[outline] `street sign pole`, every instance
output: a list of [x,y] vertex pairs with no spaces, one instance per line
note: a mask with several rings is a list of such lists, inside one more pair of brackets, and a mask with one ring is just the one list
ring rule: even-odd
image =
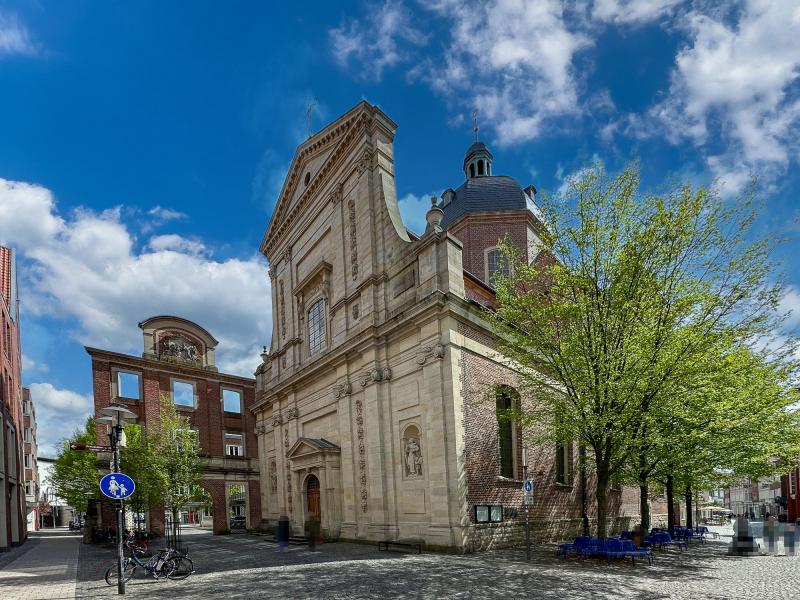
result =
[[[123,530],[123,500],[118,500],[116,511],[117,523],[117,549],[118,571],[118,594],[125,595],[125,581],[123,575],[123,539],[124,535]],[[123,428],[119,423],[116,424],[113,441],[115,466],[115,472],[120,474],[120,449],[119,444],[120,434]]]
[[528,479],[527,447],[523,446],[523,478],[524,482],[523,487],[523,497],[525,516],[525,530],[526,552],[526,558],[529,562],[531,558],[530,524],[529,519],[530,506],[532,498],[532,481]]

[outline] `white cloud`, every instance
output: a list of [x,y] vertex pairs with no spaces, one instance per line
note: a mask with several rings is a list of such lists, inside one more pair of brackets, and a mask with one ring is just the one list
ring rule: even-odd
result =
[[43,373],[49,372],[49,366],[45,363],[40,363],[31,358],[23,353],[22,358],[22,371],[26,374],[30,372],[37,371]]
[[418,196],[410,193],[398,200],[399,209],[405,225],[411,230],[419,235],[424,233],[427,223],[425,216],[427,212],[431,207],[431,203],[430,198],[437,194],[430,194]]
[[593,20],[610,22],[621,24],[641,24],[651,22],[668,14],[679,5],[685,3],[685,0],[595,0],[592,9],[592,16]]
[[157,252],[162,251],[168,251],[183,252],[190,255],[197,256],[208,256],[211,252],[203,243],[197,240],[188,239],[176,234],[167,234],[152,237],[149,241],[147,246],[149,249]]
[[76,428],[82,428],[88,415],[93,414],[93,401],[90,396],[79,394],[73,391],[55,388],[51,383],[34,383],[29,386],[36,413],[37,422],[38,450],[40,456],[55,457],[60,446],[60,441],[71,436]]
[[15,15],[0,12],[0,59],[5,55],[23,54],[21,55],[35,55],[37,52],[37,48],[30,38],[27,28],[23,25]]
[[238,373],[250,376],[259,362],[258,349],[263,344],[269,345],[271,323],[270,292],[265,262],[257,255],[246,259],[210,260],[201,251],[202,243],[175,236],[156,236],[142,252],[135,252],[132,235],[121,221],[118,208],[98,213],[80,209],[67,219],[59,217],[50,191],[38,186],[0,179],[0,240],[17,247],[27,268],[20,269],[27,309],[32,316],[44,314],[76,324],[71,334],[79,343],[137,354],[141,352],[141,334],[136,324],[143,319],[158,314],[175,314],[197,322],[219,338],[218,354],[220,365],[235,365]]
[[[735,24],[696,12],[689,14],[685,23],[691,40],[678,53],[667,100],[653,108],[649,115],[659,121],[667,135],[675,142],[688,139],[704,152],[712,174],[726,181],[727,191],[734,192],[748,181],[750,172],[756,172],[770,180],[785,172],[789,162],[797,157],[800,122],[800,99],[795,85],[800,72],[800,9],[797,3],[766,0],[748,0],[744,4]],[[721,141],[726,149],[718,152],[708,148],[716,141]]]
[[512,144],[535,138],[542,132],[547,120],[579,113],[578,84],[573,61],[575,54],[593,44],[588,35],[567,26],[562,5],[557,0],[503,1],[476,3],[463,0],[442,0],[431,7],[440,15],[453,21],[444,60],[437,63],[430,61],[411,71],[450,98],[459,98],[460,109],[479,108],[481,122],[493,128],[500,144]]
[[792,326],[800,325],[800,290],[795,287],[789,287],[785,289],[784,294],[779,303],[778,310],[778,314],[787,316],[787,325]]
[[185,220],[189,217],[184,213],[157,205],[154,207],[148,210],[148,215],[157,219],[162,223],[165,223],[172,220]]
[[426,36],[412,25],[409,11],[400,3],[387,0],[383,5],[368,6],[364,21],[352,19],[333,29],[329,33],[334,57],[340,65],[346,67],[352,62],[358,63],[362,68],[363,77],[367,79],[380,79],[385,68],[394,66],[406,58],[406,54],[402,47],[403,42],[418,45],[426,43]]

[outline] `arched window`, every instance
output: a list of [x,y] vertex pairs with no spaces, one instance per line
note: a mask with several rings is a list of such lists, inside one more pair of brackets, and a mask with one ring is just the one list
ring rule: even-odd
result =
[[556,442],[556,449],[555,464],[556,462],[555,476],[556,482],[560,484],[567,485],[571,485],[572,459],[572,445],[568,442]]
[[474,163],[472,165],[471,163],[469,167],[470,177],[475,177],[475,167]]
[[510,277],[510,269],[507,261],[499,248],[494,248],[487,251],[486,256],[486,272],[487,281],[492,282],[493,278],[498,274],[506,277]]
[[478,175],[484,175],[484,162],[483,160],[479,160],[478,163]]
[[499,454],[500,464],[500,476],[508,478],[516,478],[516,455],[517,437],[514,422],[507,417],[507,412],[515,406],[515,393],[511,390],[507,388],[500,388],[496,394],[496,413],[498,421]]
[[321,298],[312,304],[308,311],[308,329],[309,349],[310,355],[323,350],[326,346],[326,338],[325,331],[326,327],[324,311],[325,307],[324,298]]

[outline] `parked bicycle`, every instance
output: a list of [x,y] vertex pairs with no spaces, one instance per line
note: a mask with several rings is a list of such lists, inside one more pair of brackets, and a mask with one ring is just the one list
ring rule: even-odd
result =
[[[170,549],[164,549],[153,555],[148,560],[144,561],[144,548],[133,543],[135,535],[129,534],[125,545],[131,550],[131,556],[123,559],[122,577],[125,582],[131,579],[136,571],[137,567],[143,568],[147,574],[157,579],[165,578],[173,580],[183,580],[194,572],[193,563],[187,556],[181,555]],[[106,571],[105,578],[108,585],[113,586],[118,584],[118,566],[114,565]]]

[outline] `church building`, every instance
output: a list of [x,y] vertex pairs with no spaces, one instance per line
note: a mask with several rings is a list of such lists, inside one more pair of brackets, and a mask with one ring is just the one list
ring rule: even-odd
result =
[[[497,414],[526,399],[518,393],[518,376],[509,360],[497,352],[485,310],[494,306],[493,274],[504,267],[497,244],[506,234],[534,261],[537,257],[543,225],[534,187],[500,174],[488,146],[476,140],[463,159],[464,180],[432,200],[425,233],[420,237],[407,230],[399,213],[394,173],[393,144],[396,124],[377,107],[362,102],[298,146],[260,248],[269,261],[273,323],[271,344],[256,372],[255,423],[260,471],[262,527],[270,526],[284,514],[299,534],[308,520],[316,517],[329,538],[356,540],[422,540],[429,547],[466,553],[515,541],[522,535],[523,459],[535,487],[531,517],[536,541],[565,537],[581,530],[584,503],[593,519],[594,483],[590,473],[580,477],[577,445],[531,444],[523,454],[524,431]],[[639,516],[636,491],[612,487],[609,505],[610,527],[618,529]]]

